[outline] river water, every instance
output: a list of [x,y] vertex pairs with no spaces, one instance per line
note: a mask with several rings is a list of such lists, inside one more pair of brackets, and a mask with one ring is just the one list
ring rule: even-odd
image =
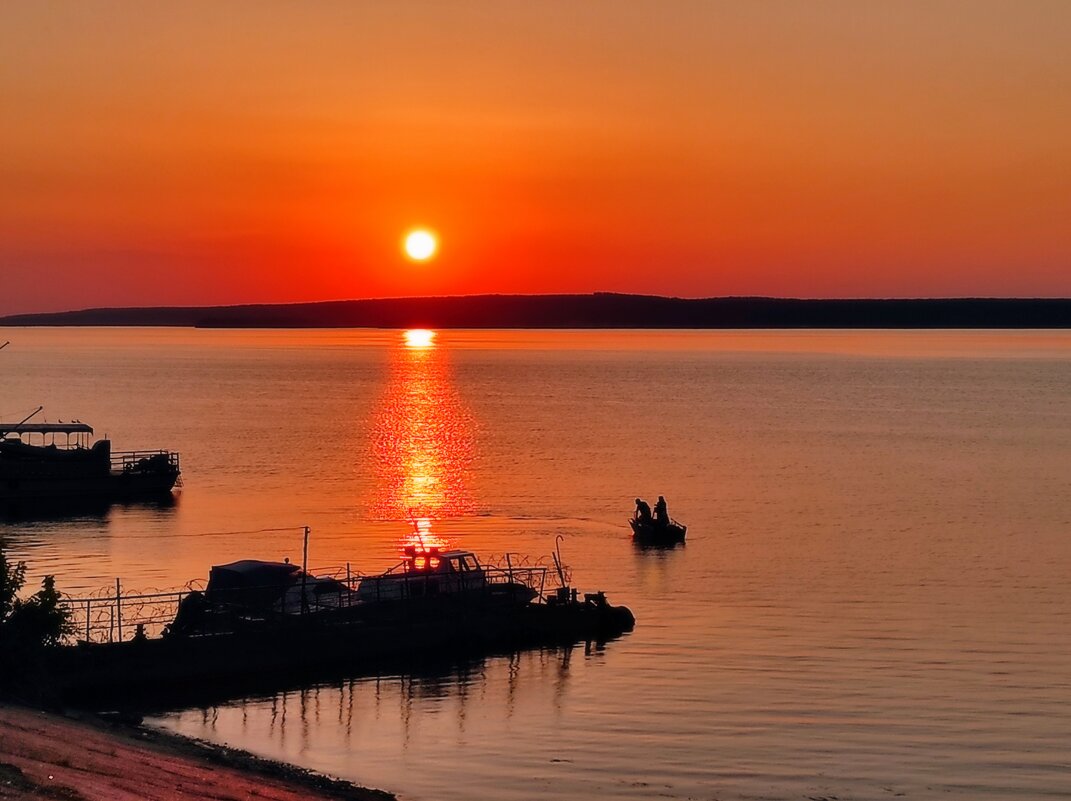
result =
[[[550,554],[557,534],[576,585],[632,607],[639,621],[633,633],[606,645],[498,657],[418,675],[385,675],[165,714],[156,723],[388,790],[414,800],[626,798],[713,799],[1050,798],[1071,792],[1071,334],[1055,332],[440,332],[428,347],[410,347],[398,331],[211,331],[152,329],[6,329],[0,416],[15,420],[44,403],[44,420],[87,420],[118,449],[168,447],[182,454],[184,485],[174,506],[119,506],[73,519],[6,522],[0,529],[13,556],[29,561],[32,579],[54,572],[63,591],[82,595],[121,581],[126,591],[179,587],[216,564],[242,557],[301,560],[301,526],[312,527],[310,564],[377,572],[395,563],[413,517],[428,521],[433,537],[480,554]],[[686,547],[646,551],[631,544],[625,521],[638,494],[651,501],[660,493],[690,530]]]

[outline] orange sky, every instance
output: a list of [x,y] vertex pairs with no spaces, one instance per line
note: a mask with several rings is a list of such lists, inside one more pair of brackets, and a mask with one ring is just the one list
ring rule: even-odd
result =
[[[748,294],[803,296],[1071,295],[1071,2],[571,2],[61,3],[5,2],[0,18],[0,313],[108,305],[256,302],[396,295],[614,290],[693,296]],[[404,229],[422,223],[439,231],[443,252],[428,266],[409,264],[398,249]]]

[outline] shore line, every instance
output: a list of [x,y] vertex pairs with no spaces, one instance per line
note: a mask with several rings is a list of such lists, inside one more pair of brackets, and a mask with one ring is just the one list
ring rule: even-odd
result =
[[207,797],[220,801],[237,801],[254,797],[272,801],[326,800],[337,801],[397,801],[391,793],[358,785],[285,763],[259,757],[246,751],[193,738],[141,723],[139,719],[109,718],[92,714],[52,712],[0,702],[0,799],[65,799],[69,801],[193,801]]

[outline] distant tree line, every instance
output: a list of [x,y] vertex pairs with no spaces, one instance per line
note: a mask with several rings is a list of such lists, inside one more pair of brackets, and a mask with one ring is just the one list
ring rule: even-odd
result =
[[806,299],[757,297],[683,298],[610,293],[542,295],[481,295],[442,297],[420,297],[206,307],[103,308],[54,313],[24,314],[0,318],[0,326],[58,325],[243,327],[506,328],[684,328],[688,329],[791,328],[1071,328],[1071,298],[1030,298]]

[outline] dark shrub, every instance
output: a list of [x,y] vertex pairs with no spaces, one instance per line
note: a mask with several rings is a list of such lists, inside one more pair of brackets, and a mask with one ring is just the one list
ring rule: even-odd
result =
[[62,605],[60,593],[55,588],[54,576],[45,576],[40,590],[28,598],[19,598],[18,594],[25,583],[26,566],[24,562],[12,563],[7,559],[3,543],[0,541],[0,648],[9,653],[37,649],[41,647],[57,645],[65,635],[73,633],[73,625],[70,619],[70,610]]

